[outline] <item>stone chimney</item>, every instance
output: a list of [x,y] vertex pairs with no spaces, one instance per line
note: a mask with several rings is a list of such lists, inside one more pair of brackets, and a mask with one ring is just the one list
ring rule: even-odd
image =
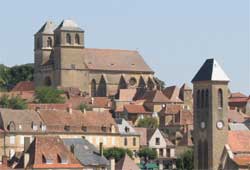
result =
[[111,157],[109,161],[110,165],[110,170],[115,170],[115,159]]
[[99,144],[99,148],[100,156],[103,156],[103,143],[101,141]]
[[25,170],[29,162],[30,158],[30,156],[28,152],[27,151],[29,147],[30,143],[30,138],[28,137],[24,137],[24,168]]

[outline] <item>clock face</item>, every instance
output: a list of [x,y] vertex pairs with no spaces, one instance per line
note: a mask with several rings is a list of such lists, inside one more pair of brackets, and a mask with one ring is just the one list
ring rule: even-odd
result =
[[206,127],[206,125],[204,121],[203,120],[200,124],[200,128],[203,129],[207,128]]
[[224,126],[224,122],[222,121],[218,121],[216,125],[218,129],[222,129]]

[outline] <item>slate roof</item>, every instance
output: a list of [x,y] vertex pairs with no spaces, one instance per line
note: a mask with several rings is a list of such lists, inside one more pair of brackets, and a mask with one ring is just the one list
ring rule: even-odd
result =
[[46,23],[42,26],[38,32],[38,33],[49,34],[54,34],[54,31],[56,27],[55,23],[51,21],[46,21]]
[[[28,154],[29,152],[29,159],[30,157],[27,167],[29,168],[40,169],[38,168],[45,169],[49,168],[54,169],[60,168],[62,169],[79,168],[83,168],[83,167],[80,163],[74,156],[67,148],[63,143],[62,139],[58,137],[50,136],[37,136],[34,140],[30,145],[27,151]],[[23,162],[24,156],[22,156],[16,168],[23,168]],[[60,158],[61,160],[65,159],[66,163],[64,163],[60,162]],[[48,159],[50,163],[45,163]]]
[[121,160],[117,162],[115,166],[115,170],[140,170],[140,169],[130,157],[126,154]]
[[[43,120],[41,119],[39,115],[36,111],[28,110],[22,110],[4,109],[0,109],[0,128],[7,131],[29,132],[41,132],[41,128],[40,125],[43,124]],[[11,130],[10,127],[11,122],[13,122],[14,127],[15,128]],[[32,125],[37,125],[37,130],[33,130]]]
[[197,73],[192,80],[192,82],[203,81],[223,81],[228,82],[230,80],[226,74],[220,66],[215,59],[207,59],[203,65],[201,67]]
[[[114,120],[116,121],[119,133],[124,135],[129,134],[134,134],[132,135],[137,134],[138,134],[135,130],[125,119],[121,118],[118,118]],[[126,128],[129,128],[129,131],[126,131]]]
[[249,130],[246,125],[245,125],[242,123],[229,123],[229,130],[234,131],[249,131]]
[[64,144],[68,147],[69,151],[73,144],[74,152],[74,156],[80,161],[83,166],[107,166],[109,165],[109,161],[103,156],[102,157],[99,153],[99,150],[93,145],[86,140],[85,139],[78,138],[74,139],[63,139]]
[[75,21],[67,19],[65,20],[63,20],[56,29],[57,30],[73,31],[77,31],[82,32],[84,31],[75,23]]

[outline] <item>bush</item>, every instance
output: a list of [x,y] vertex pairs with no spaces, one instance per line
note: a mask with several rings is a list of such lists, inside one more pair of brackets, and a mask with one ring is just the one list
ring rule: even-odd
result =
[[3,95],[0,99],[0,106],[3,108],[19,109],[27,109],[27,105],[26,101],[21,98],[20,96],[16,96],[9,98],[9,96],[5,95]]
[[182,154],[177,160],[176,163],[177,169],[184,170],[193,170],[194,166],[193,168],[193,150],[188,150]]
[[133,156],[133,154],[131,150],[122,148],[112,147],[114,148],[109,148],[104,150],[104,155],[107,159],[114,158],[117,163],[121,158],[123,158],[125,155],[126,153],[131,159]]
[[140,149],[140,150],[138,154],[139,157],[144,159],[144,160],[146,164],[149,160],[153,160],[157,158],[157,154],[156,150],[155,150],[151,148],[144,148]]
[[63,103],[65,102],[65,98],[61,95],[65,93],[63,92],[65,91],[57,89],[50,87],[38,87],[35,91],[35,97],[38,103]]
[[158,120],[156,118],[150,117],[146,117],[144,118],[139,120],[137,126],[137,127],[152,128],[157,128],[158,126]]

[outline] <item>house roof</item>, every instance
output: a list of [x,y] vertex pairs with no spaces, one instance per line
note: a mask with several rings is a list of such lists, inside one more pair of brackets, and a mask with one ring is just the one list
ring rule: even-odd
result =
[[228,112],[228,121],[230,122],[234,122],[241,123],[245,121],[247,117],[246,115],[241,112],[239,112],[235,109],[229,109]]
[[163,91],[157,90],[152,90],[150,91],[146,91],[143,96],[142,99],[145,99],[145,102],[160,103],[167,103],[171,101],[161,92]]
[[246,131],[229,131],[228,134],[228,143],[233,153],[242,152],[250,153],[250,131],[248,130]]
[[[8,131],[34,132],[41,131],[40,125],[43,124],[43,120],[42,120],[37,112],[32,110],[22,110],[4,109],[0,109],[0,125],[1,129]],[[37,130],[32,129],[32,125],[37,125]]]
[[181,109],[180,116],[180,124],[183,125],[192,125],[193,123],[193,113],[189,110],[183,109],[182,111]]
[[74,156],[80,161],[82,165],[87,166],[107,166],[109,165],[109,161],[103,156],[102,157],[99,153],[99,150],[93,145],[86,140],[86,139],[77,138],[75,139],[63,139],[64,144],[68,147],[69,151],[73,145]]
[[243,131],[241,130],[245,131],[249,131],[249,130],[246,125],[245,125],[242,123],[229,123],[229,129],[232,131]]
[[126,154],[121,160],[117,162],[115,166],[115,170],[140,170],[140,169],[130,157]]
[[235,156],[233,159],[233,160],[237,165],[244,166],[249,166],[250,159],[250,155],[241,155],[239,156]]
[[55,23],[51,21],[46,21],[44,25],[42,26],[38,32],[39,33],[49,34],[53,34],[56,27]]
[[[119,118],[115,119],[120,135],[121,134],[126,134],[124,135],[129,134],[137,134],[137,133],[134,128],[135,127],[131,126],[131,124],[124,119],[122,118]],[[127,131],[125,130],[128,129]]]
[[95,49],[87,48],[83,49],[83,56],[85,64],[89,70],[103,70],[122,71],[137,71],[153,73],[153,72],[143,59],[141,55],[136,51],[123,50],[111,49]]
[[[27,151],[28,154],[29,152],[30,158],[30,159],[27,166],[29,168],[83,168],[83,167],[80,163],[74,156],[67,148],[63,143],[62,139],[58,137],[50,136],[37,136],[34,140],[30,145]],[[18,165],[17,164],[17,168],[23,168],[23,159],[25,158],[21,158]],[[48,161],[50,163],[45,163]],[[61,161],[65,161],[66,162],[61,162]]]
[[246,95],[239,92],[234,92],[236,93],[231,93],[230,96],[230,98],[246,98],[249,96],[246,96]]
[[137,92],[137,90],[135,89],[120,89],[119,92],[119,100],[122,101],[133,101],[134,98]]
[[163,94],[168,98],[170,102],[178,103],[182,103],[183,101],[179,98],[180,90],[177,86],[168,86],[170,87],[166,87],[163,91]]
[[124,108],[128,113],[143,114],[150,114],[153,112],[150,112],[146,111],[144,106],[142,105],[130,104],[126,104],[125,106],[124,104]]
[[173,114],[177,114],[182,110],[182,106],[181,105],[171,104],[172,105],[168,105],[159,112],[162,113],[166,115]]
[[12,88],[11,92],[22,91],[34,91],[35,89],[34,82],[30,81],[22,81],[18,83],[17,83],[13,89]]
[[207,59],[203,65],[201,67],[192,80],[192,82],[203,81],[223,81],[227,82],[230,81],[230,80],[219,64],[217,62],[215,59]]

